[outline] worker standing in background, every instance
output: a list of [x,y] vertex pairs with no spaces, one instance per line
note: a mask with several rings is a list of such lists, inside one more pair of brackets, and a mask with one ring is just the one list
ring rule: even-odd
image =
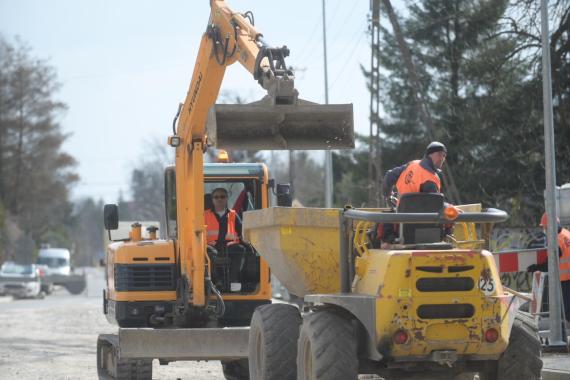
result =
[[[561,290],[563,299],[565,316],[566,320],[570,322],[570,231],[561,227],[559,219],[557,217],[557,227],[559,254],[559,272],[561,284]],[[527,269],[528,272],[533,272],[535,271],[548,272],[548,262],[540,264],[532,264]],[[546,213],[544,213],[541,218],[540,225],[546,232],[547,226],[547,220],[548,218]]]

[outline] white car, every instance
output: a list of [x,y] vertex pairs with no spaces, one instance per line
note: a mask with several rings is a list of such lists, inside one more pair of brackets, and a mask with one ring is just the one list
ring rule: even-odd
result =
[[41,279],[41,271],[36,265],[32,264],[23,265],[12,262],[5,262],[0,269],[0,294],[13,296],[15,298],[43,298]]
[[71,272],[70,259],[71,255],[69,249],[59,248],[42,248],[39,250],[37,264],[44,265],[46,266],[46,275],[49,276],[54,275],[58,275],[69,276]]

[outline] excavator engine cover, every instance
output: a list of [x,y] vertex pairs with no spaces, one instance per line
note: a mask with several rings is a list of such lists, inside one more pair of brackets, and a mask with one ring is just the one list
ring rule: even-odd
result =
[[295,105],[272,104],[262,101],[249,104],[216,104],[210,108],[207,124],[208,143],[218,148],[225,149],[275,150],[310,150],[353,149],[355,143],[354,139],[353,104],[339,104],[323,105],[302,100],[298,100]]

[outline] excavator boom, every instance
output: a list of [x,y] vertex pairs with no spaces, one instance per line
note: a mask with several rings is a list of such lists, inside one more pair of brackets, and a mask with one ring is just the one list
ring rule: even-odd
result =
[[[210,17],[207,29],[202,38],[190,86],[184,103],[181,108],[176,130],[169,140],[171,145],[176,147],[176,175],[178,222],[177,254],[181,268],[181,284],[177,293],[179,308],[185,308],[190,304],[194,306],[204,306],[206,302],[205,275],[206,248],[203,212],[204,194],[203,156],[207,145],[235,149],[341,149],[354,147],[353,120],[352,105],[320,105],[299,99],[294,84],[294,75],[284,62],[289,53],[288,47],[274,48],[267,44],[250,20],[239,13],[232,11],[224,0],[212,0]],[[238,61],[268,93],[263,99],[255,103],[239,105],[214,105],[226,68]]]

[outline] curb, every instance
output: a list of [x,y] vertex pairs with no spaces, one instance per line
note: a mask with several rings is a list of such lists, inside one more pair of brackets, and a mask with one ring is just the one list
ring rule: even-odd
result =
[[559,370],[549,369],[544,369],[542,372],[542,379],[545,380],[569,380],[570,378],[570,371]]
[[0,296],[0,303],[3,303],[10,302],[14,299],[10,296]]

